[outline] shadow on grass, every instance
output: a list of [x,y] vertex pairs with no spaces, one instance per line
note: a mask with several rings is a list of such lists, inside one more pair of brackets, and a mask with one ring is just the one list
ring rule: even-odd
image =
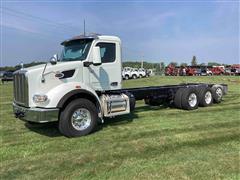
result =
[[[100,125],[98,129],[95,131],[98,131],[107,126],[115,126],[129,123],[133,121],[138,119],[138,115],[136,114],[137,112],[153,110],[158,110],[166,108],[165,106],[143,106],[139,107],[136,107],[133,113],[119,116],[112,118],[105,118],[104,120],[104,124]],[[57,125],[57,122],[52,122],[40,124],[36,123],[32,123],[27,122],[25,123],[25,127],[26,127],[32,131],[45,136],[52,137],[58,137],[63,135],[59,132]]]
[[57,125],[57,122],[52,122],[40,124],[36,123],[32,123],[27,122],[25,123],[25,127],[26,127],[32,131],[45,136],[52,137],[58,137],[63,135],[58,131]]
[[147,106],[142,106],[136,107],[134,111],[132,113],[124,115],[118,116],[111,118],[104,118],[104,122],[103,127],[106,126],[115,126],[117,125],[129,123],[133,121],[133,120],[137,120],[139,116],[138,115],[137,113],[140,112],[149,111],[153,111],[158,110],[165,109],[170,106],[166,105],[156,106],[151,106],[145,105]]
[[[170,106],[164,105],[160,105],[162,106],[144,106],[136,107],[133,113],[119,116],[112,118],[106,118],[104,119],[105,123],[99,126],[99,127],[94,133],[104,128],[105,127],[112,126],[116,126],[130,123],[134,121],[134,120],[138,120],[139,117],[137,113],[139,112],[150,111],[155,111],[163,109],[165,109]],[[57,122],[48,123],[40,124],[30,124],[26,122],[25,125],[30,130],[42,135],[50,137],[58,137],[63,135],[58,131]],[[158,135],[160,133],[166,133],[170,131],[177,133],[186,131],[190,131],[194,130],[195,132],[198,128],[202,129],[204,127],[194,127],[193,129],[192,128],[182,129],[174,129],[168,130],[166,129],[162,131],[157,131]],[[218,109],[209,109],[208,111],[214,112],[218,112],[220,110]],[[174,113],[168,113],[168,116],[174,115],[174,116],[180,112],[176,112]],[[236,109],[232,107],[227,108],[225,106],[225,110],[231,109],[229,110]],[[204,111],[200,111],[197,113],[207,113]],[[218,125],[213,125],[212,124],[213,128],[218,127]],[[227,124],[224,124],[224,126],[228,126],[228,122]],[[148,136],[147,134],[143,134],[143,136]],[[157,133],[154,131],[152,131],[152,133]],[[185,111],[189,113],[187,114],[192,113],[187,111]],[[239,108],[237,107],[236,107],[237,110]],[[209,123],[207,126],[208,126],[209,129]],[[220,126],[222,125],[221,123]],[[235,123],[234,126],[236,125]]]

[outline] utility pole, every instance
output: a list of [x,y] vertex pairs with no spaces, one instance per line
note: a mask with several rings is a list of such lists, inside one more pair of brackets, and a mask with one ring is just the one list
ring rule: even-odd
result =
[[84,37],[86,35],[85,28],[85,18],[84,21]]
[[143,68],[143,59],[141,63],[141,68]]
[[159,75],[161,75],[161,70],[162,68],[161,63],[160,61],[159,68]]

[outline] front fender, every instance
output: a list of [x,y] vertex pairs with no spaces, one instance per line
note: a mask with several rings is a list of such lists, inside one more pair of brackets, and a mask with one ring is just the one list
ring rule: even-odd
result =
[[81,91],[81,90],[89,93],[94,96],[98,103],[100,104],[100,100],[98,96],[95,91],[91,88],[82,83],[76,82],[68,82],[70,83],[65,83],[55,87],[56,88],[51,89],[47,94],[47,95],[49,99],[49,103],[44,107],[47,108],[55,108],[59,106],[59,103],[61,103],[61,100],[64,99],[64,95],[65,96],[71,92],[77,90]]

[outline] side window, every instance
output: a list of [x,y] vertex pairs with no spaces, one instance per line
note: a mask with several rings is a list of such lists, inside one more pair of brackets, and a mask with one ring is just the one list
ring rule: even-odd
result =
[[100,47],[101,59],[102,63],[107,63],[114,62],[116,57],[116,44],[114,43],[99,43],[95,46],[99,46]]

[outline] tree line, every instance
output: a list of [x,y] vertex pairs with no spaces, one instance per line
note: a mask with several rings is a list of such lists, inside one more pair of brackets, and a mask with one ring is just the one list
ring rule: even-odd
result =
[[[155,62],[151,63],[153,62],[142,61],[144,62],[136,61],[125,61],[121,64],[123,64],[123,67],[142,68],[141,67],[143,64],[143,68],[148,69],[154,69],[158,75],[164,73],[165,69],[166,66],[169,65],[177,66],[181,66],[185,67],[189,64],[185,62],[181,63],[175,62],[173,61],[166,65],[163,61],[161,63],[161,61],[157,63]],[[205,66],[216,66],[225,65],[225,66],[228,64],[221,64],[213,61],[211,62],[206,63],[208,64],[202,63],[198,64],[196,56],[193,56],[192,60],[191,61],[191,66],[198,66],[196,65]],[[15,71],[21,68],[20,64],[15,66],[10,66],[0,67],[0,71]],[[25,64],[24,63],[24,68],[46,63],[47,62],[39,61],[33,61],[33,62]]]
[[[15,65],[17,66],[10,66],[0,67],[0,71],[15,71],[21,69],[21,66],[19,65]],[[35,61],[30,63],[24,64],[24,68],[25,68],[37,65],[46,63],[47,62],[39,61]]]

